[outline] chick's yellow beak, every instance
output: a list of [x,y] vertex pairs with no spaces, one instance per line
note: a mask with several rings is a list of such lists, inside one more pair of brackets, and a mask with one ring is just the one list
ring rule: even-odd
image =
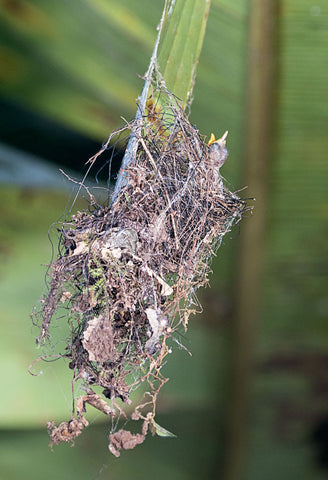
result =
[[212,132],[209,140],[208,145],[208,146],[215,142],[216,141],[215,137],[213,133]]
[[225,146],[226,142],[227,134],[228,136],[228,131],[226,131],[223,135],[222,137],[217,140],[216,140],[214,135],[212,132],[208,143],[208,147],[209,146],[214,143],[217,143],[221,145]]

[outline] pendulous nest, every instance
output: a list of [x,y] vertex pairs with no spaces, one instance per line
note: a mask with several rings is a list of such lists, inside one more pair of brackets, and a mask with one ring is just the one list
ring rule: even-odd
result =
[[[186,328],[190,314],[195,312],[195,293],[198,288],[207,284],[211,259],[220,245],[222,238],[241,217],[246,208],[245,202],[225,187],[220,172],[220,167],[226,158],[225,137],[209,146],[190,123],[173,96],[169,96],[168,104],[157,107],[153,98],[147,104],[147,115],[127,125],[135,139],[135,148],[132,161],[123,172],[123,185],[110,206],[91,205],[89,210],[78,212],[61,226],[58,258],[51,264],[49,272],[49,290],[34,318],[40,325],[39,344],[51,340],[51,327],[54,322],[67,322],[70,331],[62,357],[69,359],[69,366],[73,371],[73,384],[78,378],[84,383],[85,395],[76,400],[75,416],[56,427],[52,422],[48,426],[52,444],[73,440],[87,424],[84,414],[87,402],[108,415],[127,414],[117,403],[117,399],[130,404],[130,393],[143,382],[148,382],[148,401],[137,406],[131,416],[132,420],[143,419],[142,433],[135,435],[124,429],[110,435],[110,451],[118,457],[121,448],[132,448],[143,441],[149,427],[154,434],[159,427],[154,420],[156,402],[159,390],[167,380],[160,371],[164,359],[170,351],[166,340],[173,336],[181,324]],[[101,387],[102,395],[93,392],[96,385]],[[63,308],[66,316],[58,315]]]

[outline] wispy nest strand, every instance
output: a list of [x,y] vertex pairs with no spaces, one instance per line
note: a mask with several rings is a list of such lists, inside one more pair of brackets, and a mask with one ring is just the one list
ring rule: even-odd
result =
[[[173,95],[163,92],[157,106],[153,98],[147,102],[147,115],[126,126],[136,138],[133,162],[124,170],[125,183],[111,206],[99,207],[92,212],[86,211],[78,212],[61,228],[60,254],[50,267],[50,287],[38,316],[41,320],[40,344],[50,337],[53,319],[60,308],[65,308],[70,331],[65,351],[62,356],[70,360],[69,366],[74,372],[74,382],[79,378],[84,383],[85,394],[77,400],[75,416],[57,427],[49,423],[49,432],[53,443],[73,440],[87,423],[84,414],[86,402],[109,415],[126,414],[116,400],[130,403],[129,395],[141,382],[148,381],[148,401],[136,407],[130,418],[143,420],[142,433],[135,435],[124,429],[110,435],[110,449],[117,457],[121,448],[132,448],[143,441],[149,427],[153,433],[159,428],[154,419],[158,392],[167,379],[160,373],[163,360],[170,351],[167,341],[181,324],[186,328],[190,314],[195,312],[195,293],[199,287],[207,284],[211,259],[219,246],[223,237],[241,217],[246,207],[245,202],[225,187],[219,169],[227,155],[224,142],[213,142],[209,147],[190,123]],[[101,387],[103,396],[96,394],[92,388],[97,385]],[[110,399],[110,408],[104,398]]]

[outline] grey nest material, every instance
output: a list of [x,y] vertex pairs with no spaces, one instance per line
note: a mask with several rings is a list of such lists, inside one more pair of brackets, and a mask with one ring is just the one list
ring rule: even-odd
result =
[[[148,382],[148,401],[136,407],[131,417],[143,420],[142,434],[121,433],[129,442],[113,437],[109,449],[116,454],[126,443],[131,448],[142,441],[149,426],[154,425],[155,406],[159,390],[166,380],[161,371],[163,360],[170,351],[167,341],[182,324],[186,330],[190,314],[195,312],[195,293],[198,288],[207,284],[211,260],[224,236],[241,217],[246,208],[246,203],[225,187],[220,172],[222,154],[227,156],[227,151],[219,150],[220,158],[218,163],[212,149],[189,122],[179,105],[171,99],[170,105],[147,109],[149,114],[125,127],[136,137],[136,147],[132,161],[124,170],[125,183],[111,206],[94,207],[93,212],[87,211],[78,212],[67,222],[61,225],[60,253],[49,269],[49,290],[36,317],[41,327],[38,343],[51,339],[51,325],[59,321],[68,322],[70,333],[63,356],[69,360],[69,367],[74,371],[74,381],[81,378],[86,394],[78,399],[75,417],[57,427],[49,423],[49,431],[53,443],[75,439],[87,422],[84,416],[85,404],[89,403],[108,415],[127,414],[117,403],[117,399],[130,404],[130,393],[142,382]],[[102,395],[95,394],[93,386],[101,386]],[[64,308],[66,315],[59,318],[58,312]],[[104,398],[110,399],[110,409]]]

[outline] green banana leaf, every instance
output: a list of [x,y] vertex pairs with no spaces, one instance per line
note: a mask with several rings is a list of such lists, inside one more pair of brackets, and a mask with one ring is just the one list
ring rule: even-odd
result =
[[[327,255],[327,164],[328,138],[326,133],[328,94],[326,51],[328,19],[325,0],[315,2],[282,0],[279,17],[278,54],[279,74],[275,136],[275,152],[270,179],[270,206],[267,217],[265,272],[261,293],[262,314],[255,351],[254,389],[250,403],[251,423],[247,440],[249,462],[244,474],[246,479],[269,478],[325,479],[316,462],[315,443],[310,443],[311,433],[326,411],[325,362],[327,347],[327,283],[325,259]],[[0,0],[0,95],[44,113],[73,128],[101,141],[122,122],[120,116],[132,120],[143,82],[137,75],[143,75],[148,65],[163,4],[152,0],[88,1],[81,0],[17,1]],[[43,369],[41,377],[31,377],[26,369],[37,355],[29,314],[44,285],[42,264],[50,263],[51,249],[46,233],[49,225],[61,215],[67,203],[67,194],[34,192],[26,188],[4,189],[2,185],[0,240],[1,254],[0,277],[0,300],[3,331],[0,340],[2,375],[1,425],[8,428],[42,425],[49,419],[60,420],[71,409],[64,392],[71,379],[64,377],[66,366],[57,362],[32,367],[33,373]],[[187,430],[186,441],[196,440],[195,454],[185,459],[192,469],[177,478],[193,478],[194,471],[201,476],[190,459],[201,458],[198,466],[203,468],[209,447],[199,453],[204,438],[214,445],[216,468],[219,462],[217,454],[224,446],[215,435],[218,429],[211,414],[205,430],[205,412],[216,410],[224,421],[225,382],[228,372],[225,348],[229,334],[230,293],[233,288],[235,249],[240,230],[221,250],[213,265],[212,287],[203,294],[204,316],[194,318],[188,334],[192,359],[178,351],[176,360],[168,363],[170,382],[166,385],[161,409],[178,411],[173,425],[167,417],[158,421],[177,434],[183,449],[189,452],[180,434]],[[244,186],[238,181],[241,163],[243,123],[251,113],[244,110],[244,89],[248,4],[247,0],[212,0],[204,43],[193,92],[194,100],[190,117],[202,133],[218,135],[229,129],[228,145],[230,156],[223,173],[238,188]],[[42,478],[49,473],[49,466],[37,477],[34,466],[40,461],[40,444],[47,444],[46,432],[35,444],[21,437],[12,450],[8,431],[3,434],[2,459],[8,470],[17,464],[17,478]],[[165,457],[162,444],[146,458],[175,458],[176,465],[182,465],[179,448],[173,439],[167,448],[171,449]],[[27,458],[24,453],[28,442],[28,455],[35,455],[29,476],[26,472]],[[65,447],[60,451],[66,453],[71,467],[72,450]],[[174,427],[182,416],[187,417],[180,429]],[[246,191],[244,196],[256,196],[255,192]],[[17,455],[21,458],[21,470],[16,461]],[[129,468],[123,461],[120,468]]]

